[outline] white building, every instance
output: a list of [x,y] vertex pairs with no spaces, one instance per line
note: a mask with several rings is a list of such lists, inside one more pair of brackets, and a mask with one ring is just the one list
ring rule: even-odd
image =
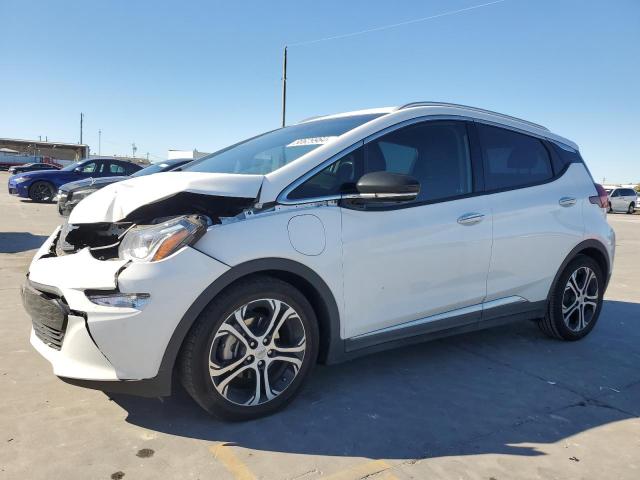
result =
[[167,159],[171,160],[174,159],[191,159],[195,160],[203,157],[210,154],[206,152],[201,152],[196,149],[190,150],[185,150],[169,149],[167,153]]

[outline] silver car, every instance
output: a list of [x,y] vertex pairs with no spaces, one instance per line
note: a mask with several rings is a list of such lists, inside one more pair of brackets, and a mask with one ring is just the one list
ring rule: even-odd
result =
[[629,214],[633,214],[638,204],[638,197],[636,191],[631,188],[618,187],[607,191],[609,199],[608,208],[608,213],[617,212],[625,212]]

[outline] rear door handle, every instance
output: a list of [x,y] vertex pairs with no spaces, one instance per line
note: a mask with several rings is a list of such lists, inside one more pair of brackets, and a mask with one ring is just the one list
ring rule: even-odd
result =
[[563,207],[568,207],[572,206],[577,203],[576,202],[576,198],[570,197],[562,197],[559,201],[559,205]]
[[473,225],[478,223],[482,221],[485,215],[478,213],[474,212],[472,213],[468,213],[461,216],[457,219],[457,222],[462,225]]

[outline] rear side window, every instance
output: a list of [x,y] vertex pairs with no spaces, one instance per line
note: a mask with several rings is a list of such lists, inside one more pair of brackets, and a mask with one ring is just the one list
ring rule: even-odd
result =
[[487,190],[494,190],[521,187],[543,182],[552,178],[553,174],[549,153],[544,145],[539,139],[509,130],[477,123],[477,127],[482,149],[484,165],[485,183]]
[[121,164],[115,163],[110,163],[109,166],[109,172],[111,173],[118,174],[122,174],[126,173],[124,168]]

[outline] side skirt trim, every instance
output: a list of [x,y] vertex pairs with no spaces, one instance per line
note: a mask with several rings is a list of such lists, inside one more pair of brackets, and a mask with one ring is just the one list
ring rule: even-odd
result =
[[353,356],[380,351],[406,344],[417,343],[460,333],[475,331],[513,321],[540,318],[544,316],[547,305],[547,301],[530,302],[519,296],[513,296],[487,302],[427,317],[400,325],[353,337],[345,340],[345,350],[348,356]]

